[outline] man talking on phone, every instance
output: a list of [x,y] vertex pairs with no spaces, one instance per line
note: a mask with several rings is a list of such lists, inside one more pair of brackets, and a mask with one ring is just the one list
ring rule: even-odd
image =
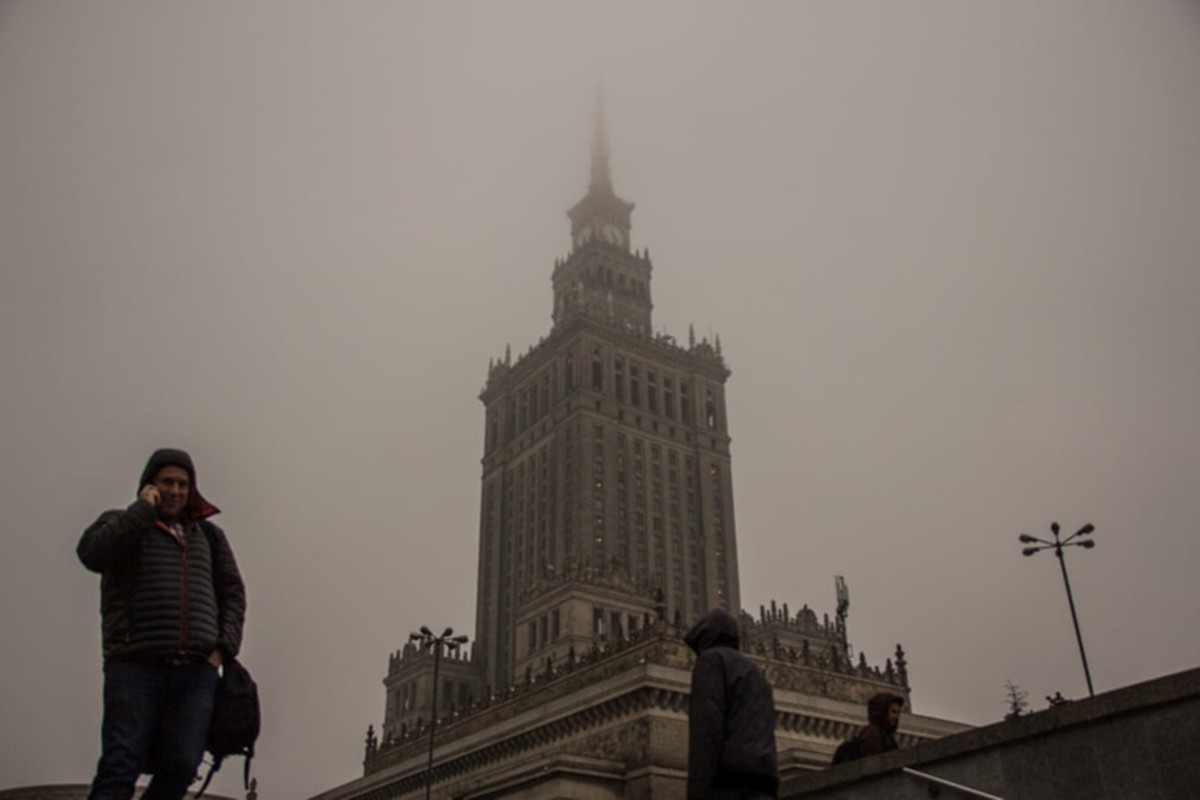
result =
[[76,552],[87,569],[100,573],[104,670],[102,752],[88,800],[129,800],[143,771],[154,775],[142,800],[180,800],[185,795],[203,758],[221,664],[239,651],[246,605],[245,588],[225,532],[207,520],[219,511],[199,493],[192,457],[180,449],[160,449],[152,454],[138,483],[137,499],[125,509],[106,511],[84,531]]

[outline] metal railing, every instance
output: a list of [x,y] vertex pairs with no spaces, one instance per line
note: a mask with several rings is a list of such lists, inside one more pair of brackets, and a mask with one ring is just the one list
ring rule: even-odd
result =
[[973,797],[988,800],[1005,800],[1002,797],[988,793],[926,773],[906,767],[903,767],[902,772],[922,780],[959,791]]

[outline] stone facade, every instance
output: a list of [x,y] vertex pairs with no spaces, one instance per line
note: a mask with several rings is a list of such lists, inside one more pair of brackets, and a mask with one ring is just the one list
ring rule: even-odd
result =
[[[629,637],[594,647],[519,684],[439,720],[432,794],[440,798],[545,797],[597,798],[684,798],[686,774],[687,706],[693,655],[681,640],[683,628],[658,617]],[[786,648],[773,649],[765,645],[749,649],[775,685],[778,745],[783,776],[827,766],[834,747],[865,723],[865,699],[877,691],[908,692],[899,670],[851,666],[845,660],[827,661]],[[318,796],[317,800],[376,800],[422,796],[425,790],[428,730],[419,727],[398,740],[368,745],[362,778]],[[905,747],[962,730],[965,726],[908,714],[900,740]],[[764,619],[748,627],[767,626]]]

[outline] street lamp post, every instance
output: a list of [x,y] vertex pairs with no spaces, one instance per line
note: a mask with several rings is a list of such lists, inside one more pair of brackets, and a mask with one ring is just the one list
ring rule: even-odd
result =
[[1094,696],[1094,690],[1079,625],[1063,552],[1064,547],[1079,546],[1089,550],[1095,546],[1095,539],[1079,537],[1089,537],[1095,529],[1093,524],[1087,523],[1067,539],[1060,539],[1060,528],[1058,522],[1051,522],[1051,531],[1054,538],[1053,542],[1024,533],[1020,534],[1019,541],[1030,546],[1025,547],[1022,552],[1024,556],[1031,556],[1042,550],[1053,549],[1060,564],[1080,654],[1090,696]]
[[436,724],[438,716],[438,675],[440,659],[443,649],[455,651],[469,640],[466,635],[453,636],[453,628],[447,627],[440,636],[435,636],[427,626],[422,626],[419,633],[410,633],[410,641],[419,642],[422,648],[432,649],[434,656],[434,662],[431,717],[430,721],[429,752],[426,779],[426,800],[431,797]]

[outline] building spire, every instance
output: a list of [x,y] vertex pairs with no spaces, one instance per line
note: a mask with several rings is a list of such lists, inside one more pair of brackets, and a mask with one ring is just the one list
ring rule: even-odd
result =
[[591,151],[591,188],[611,188],[611,179],[609,159],[609,149],[604,108],[604,101],[602,87],[598,84],[596,88],[596,103]]

